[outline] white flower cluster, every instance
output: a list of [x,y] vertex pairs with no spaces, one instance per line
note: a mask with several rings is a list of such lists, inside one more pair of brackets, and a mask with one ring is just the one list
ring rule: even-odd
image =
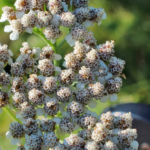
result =
[[[11,106],[16,111],[16,117],[19,122],[10,123],[10,128],[6,135],[8,139],[12,137],[11,144],[18,144],[18,149],[33,150],[97,150],[102,149],[106,150],[129,149],[138,150],[138,143],[134,140],[138,137],[135,129],[132,129],[132,118],[130,113],[117,117],[110,112],[101,115],[99,120],[96,113],[87,109],[97,107],[97,101],[106,102],[109,98],[111,102],[117,101],[117,95],[122,87],[122,72],[126,61],[119,59],[114,56],[114,41],[108,41],[102,45],[98,45],[93,33],[86,28],[96,23],[100,25],[102,20],[106,18],[105,9],[88,7],[89,0],[16,0],[15,4],[16,12],[12,8],[7,6],[3,8],[3,13],[0,21],[9,21],[10,25],[5,27],[6,32],[14,31],[10,35],[10,40],[17,40],[20,33],[27,32],[32,33],[33,30],[38,30],[43,38],[51,41],[47,42],[52,46],[61,35],[60,26],[69,27],[69,33],[65,38],[69,45],[74,47],[73,51],[65,56],[63,66],[67,69],[63,70],[55,66],[53,62],[60,60],[62,57],[54,52],[56,50],[48,45],[43,48],[31,48],[27,42],[22,43],[21,53],[14,64],[11,59],[12,53],[6,45],[0,46],[0,84],[1,88],[0,93],[0,113],[3,107]],[[11,64],[11,76],[3,70],[7,63]],[[69,132],[70,136],[62,140],[58,139],[59,134],[68,134]],[[21,137],[26,139],[25,146],[21,145]],[[72,133],[80,128],[78,134],[72,134]],[[10,100],[11,96],[13,100]]]

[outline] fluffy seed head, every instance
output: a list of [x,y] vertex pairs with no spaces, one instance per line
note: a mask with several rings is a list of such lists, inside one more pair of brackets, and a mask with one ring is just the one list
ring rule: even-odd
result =
[[57,26],[51,25],[47,27],[43,32],[44,33],[46,38],[49,40],[54,40],[60,37],[61,36],[61,32]]
[[9,130],[13,138],[21,138],[22,137],[24,133],[23,132],[23,125],[17,122],[14,122],[10,124]]
[[6,6],[2,8],[3,13],[4,15],[7,19],[9,21],[16,19],[16,13],[13,8],[14,7],[10,7]]
[[41,28],[49,26],[53,17],[50,11],[39,11],[37,15],[37,21]]
[[101,45],[99,45],[98,52],[99,55],[102,60],[107,62],[108,61],[110,60],[111,56],[113,56],[114,52],[114,41],[113,40],[111,41],[106,41],[106,43]]
[[94,141],[99,142],[105,142],[107,139],[107,134],[109,130],[102,124],[101,123],[97,123],[96,126],[93,131],[91,136]]
[[44,145],[49,148],[52,148],[57,145],[58,139],[55,134],[56,133],[52,132],[50,133],[44,134],[44,139],[43,137],[44,143]]
[[40,54],[40,59],[48,59],[53,60],[54,58],[54,49],[53,51],[52,47],[48,46],[45,46],[42,50],[42,52]]
[[23,128],[26,134],[31,135],[32,134],[36,134],[38,131],[38,125],[35,119],[34,121],[32,118],[29,118],[25,120],[23,124]]
[[62,119],[59,125],[60,129],[63,133],[72,133],[74,131],[74,127],[75,127],[73,123],[71,122],[70,118],[66,118]]
[[10,84],[11,78],[9,74],[7,73],[0,73],[0,85],[3,86],[8,86]]
[[78,136],[79,136],[85,140],[90,140],[91,139],[91,135],[92,131],[89,129],[85,130],[82,130],[78,132]]
[[87,105],[90,99],[90,95],[89,90],[85,89],[83,90],[81,90],[77,92],[76,97],[76,101],[77,101],[83,105]]
[[104,146],[104,150],[118,150],[117,145],[116,147],[116,143],[115,145],[112,141],[107,141],[109,142],[106,142]]
[[7,93],[5,92],[0,91],[0,108],[5,107],[9,102],[9,98]]
[[86,54],[86,58],[85,58],[84,62],[87,68],[91,68],[89,69],[93,70],[97,69],[99,65],[99,60],[100,62],[98,52],[94,49],[93,49],[91,50]]
[[25,94],[24,93],[16,92],[15,93],[12,98],[13,98],[13,104],[15,108],[19,108],[20,110],[21,106],[21,105],[23,102],[27,102],[28,100]]
[[108,66],[109,67],[109,71],[115,76],[117,76],[121,75],[124,68],[125,62],[124,60],[118,59],[116,57],[112,57],[110,60],[110,62]]
[[52,116],[56,115],[59,110],[59,104],[57,99],[53,98],[48,100],[47,100],[44,106],[45,113],[48,115]]
[[19,77],[15,77],[12,82],[11,92],[13,93],[13,94],[17,92],[24,93],[25,91],[25,85],[23,79],[24,78]]
[[93,141],[89,142],[87,142],[84,148],[84,150],[99,150],[100,148],[99,144],[97,142]]
[[68,54],[67,54],[64,59],[65,59],[65,67],[69,69],[70,68],[72,68],[72,70],[78,70],[80,66],[80,61],[76,55],[72,53]]
[[77,135],[75,134],[71,134],[69,137],[65,138],[64,143],[69,149],[73,149],[74,150],[73,148],[75,148],[78,149],[76,148],[83,149],[85,144],[85,143],[83,139]]
[[23,27],[29,27],[30,28],[35,27],[37,21],[37,17],[35,16],[35,12],[31,10],[30,11],[28,14],[23,14],[25,15],[21,18],[21,22],[23,25]]
[[62,13],[60,18],[60,22],[62,26],[69,27],[75,24],[76,23],[76,19],[75,15],[68,11],[69,12],[64,12]]
[[83,108],[82,104],[81,104],[77,102],[74,101],[70,103],[67,108],[67,111],[72,118],[75,119],[73,118],[78,118],[83,112]]
[[21,55],[30,54],[32,53],[32,49],[29,44],[28,42],[23,42],[22,45],[23,47],[20,48]]
[[1,62],[5,62],[4,63],[8,61],[10,56],[9,52],[8,51],[8,45],[4,44],[5,45],[0,46],[0,58]]
[[79,118],[78,123],[81,127],[83,129],[87,129],[88,128],[89,129],[95,126],[95,125],[97,121],[97,119],[93,116],[90,114],[85,114],[83,115]]
[[27,138],[26,139],[26,144],[30,149],[35,150],[41,150],[42,145],[43,141],[41,137],[35,134],[33,134]]
[[42,59],[44,60],[39,60],[39,64],[38,67],[40,69],[40,73],[44,75],[42,76],[50,76],[54,73],[55,69],[53,64],[52,63],[49,59]]
[[113,79],[109,79],[106,84],[106,87],[109,94],[119,93],[118,92],[120,91],[122,84],[122,79],[119,77],[117,77]]
[[76,8],[77,7],[88,7],[89,0],[75,0],[77,1],[73,1]]
[[19,146],[18,145],[17,150],[25,150],[25,147],[23,146]]
[[57,100],[58,98],[59,102],[63,102],[64,103],[69,102],[70,98],[72,94],[71,90],[69,88],[65,87],[61,87],[57,92]]
[[67,86],[72,84],[75,77],[75,75],[74,71],[70,68],[71,69],[63,70],[59,76],[58,77],[59,82],[63,85]]
[[83,66],[82,66],[80,71],[79,69],[79,74],[78,78],[81,83],[89,84],[93,82],[92,81],[94,80],[93,74],[90,69],[91,68],[85,68],[87,67]]
[[70,32],[72,36],[73,39],[78,41],[84,39],[84,38],[87,34],[87,29],[82,25],[77,25],[79,24],[76,25],[71,28],[71,32]]
[[93,33],[92,32],[88,32],[87,36],[85,36],[83,43],[84,43],[90,46],[95,47],[96,45],[97,40],[95,38]]
[[46,118],[43,118],[41,122],[40,126],[42,130],[42,131],[50,133],[50,132],[54,132],[56,123],[53,121]]
[[31,118],[35,119],[36,115],[36,111],[34,107],[35,106],[30,105],[26,102],[25,102],[21,104],[21,116],[25,119]]
[[50,10],[52,14],[60,14],[63,10],[63,6],[61,0],[50,0],[48,3],[49,10]]
[[111,114],[110,110],[109,112],[105,113],[102,114],[100,118],[100,122],[104,125],[110,130],[114,128],[114,119],[115,117]]
[[24,69],[22,64],[19,62],[15,62],[17,63],[12,63],[11,66],[11,72],[13,75],[14,76],[19,77],[24,76],[25,72],[25,69]]
[[115,123],[114,121],[115,127],[116,127],[120,129],[123,129],[132,128],[132,123],[133,119],[131,115],[131,113],[124,113],[124,114],[115,118]]
[[42,82],[37,76],[37,74],[32,74],[31,73],[30,78],[27,79],[27,81],[26,85],[29,91],[30,90],[31,90],[35,88],[36,89],[40,89],[42,86]]
[[57,85],[57,83],[55,78],[51,76],[52,77],[46,77],[44,81],[43,82],[43,90],[47,93],[52,94],[56,91]]
[[31,6],[31,1],[29,0],[16,0],[15,4],[14,4],[17,10],[21,11],[25,11],[25,12],[29,10]]
[[60,142],[58,145],[54,147],[54,150],[68,150],[68,149],[64,144],[60,144]]
[[90,84],[89,86],[89,90],[92,97],[97,100],[101,99],[104,93],[104,85],[99,82],[98,82],[94,84]]
[[41,91],[37,89],[31,89],[33,90],[29,91],[28,95],[29,101],[30,101],[34,104],[36,105],[40,105],[44,103],[45,101],[45,94]]

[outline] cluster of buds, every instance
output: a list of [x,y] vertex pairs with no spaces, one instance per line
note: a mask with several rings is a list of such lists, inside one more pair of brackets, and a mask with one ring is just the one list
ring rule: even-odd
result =
[[[103,8],[92,8],[88,6],[89,0],[16,0],[15,4],[16,12],[12,8],[7,6],[3,8],[3,13],[0,21],[9,21],[10,25],[6,26],[4,30],[7,32],[13,31],[10,35],[10,40],[17,40],[20,33],[27,32],[31,33],[38,31],[43,38],[51,44],[41,48],[33,48],[26,42],[22,43],[21,53],[14,63],[11,58],[12,54],[7,45],[0,46],[0,84],[1,88],[0,95],[0,112],[2,112],[2,108],[9,106],[16,111],[16,118],[20,121],[10,124],[10,128],[6,135],[11,141],[12,146],[18,144],[18,150],[46,150],[50,149],[55,150],[98,150],[102,149],[107,150],[130,149],[137,150],[138,146],[136,129],[132,129],[132,118],[130,113],[117,117],[110,112],[103,114],[99,117],[96,113],[88,110],[89,108],[95,108],[98,101],[105,103],[108,99],[112,102],[117,101],[117,95],[121,89],[123,72],[125,61],[114,57],[114,41],[108,41],[104,44],[98,45],[93,33],[88,31],[87,28],[95,23],[100,25],[102,20],[106,18],[106,14]],[[60,25],[69,28],[69,33],[65,39],[70,46],[74,47],[73,51],[65,56],[63,66],[66,68],[62,71],[61,68],[55,66],[54,63],[62,58],[59,54],[56,54],[56,49],[53,43],[63,34],[60,30]],[[3,70],[7,63],[11,65],[11,76]],[[70,134],[70,136],[64,139],[59,139],[59,134]],[[22,145],[21,138],[26,138],[25,145]],[[79,134],[71,134],[77,130]]]

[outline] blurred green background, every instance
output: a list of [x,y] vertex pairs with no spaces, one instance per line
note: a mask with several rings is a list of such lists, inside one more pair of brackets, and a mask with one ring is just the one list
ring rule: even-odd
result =
[[[133,102],[137,103],[139,102],[149,104],[150,94],[150,70],[149,72],[150,56],[150,10],[149,8],[150,4],[150,0],[112,0],[91,0],[89,5],[97,8],[102,6],[106,11],[107,15],[107,19],[102,21],[102,25],[100,26],[94,25],[94,27],[89,28],[94,34],[99,44],[103,43],[107,40],[115,40],[115,55],[119,58],[126,60],[126,67],[124,72],[128,80],[124,80],[123,86],[121,91],[118,96],[119,97],[117,102],[113,104]],[[22,42],[27,41],[33,47],[43,47],[47,44],[36,35],[30,35],[26,33],[20,35],[19,40],[15,41],[9,41],[9,33],[3,33],[4,26],[8,24],[8,22],[0,23],[0,43],[4,44],[8,44],[10,49],[14,52],[14,60],[19,54],[19,49],[21,46]],[[4,112],[0,116],[0,147],[4,150],[15,150],[16,148],[15,146],[11,146],[10,141],[6,139],[5,134],[9,128],[9,124],[14,121]],[[63,56],[67,53],[73,50],[66,42],[57,52]],[[2,14],[1,8],[5,6],[13,6],[15,0],[0,0],[0,14]],[[110,106],[110,102],[104,104],[100,102],[95,111],[99,114],[106,108]],[[64,32],[63,36],[57,41],[58,45],[64,38],[66,34],[66,29],[62,28]]]

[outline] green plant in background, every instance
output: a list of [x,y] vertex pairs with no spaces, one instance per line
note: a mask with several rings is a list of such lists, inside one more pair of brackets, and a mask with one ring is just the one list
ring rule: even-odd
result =
[[[23,43],[23,47],[20,49],[21,53],[16,62],[12,63],[10,57],[12,54],[10,50],[8,51],[6,45],[1,46],[2,53],[2,57],[9,56],[6,60],[3,60],[1,64],[2,68],[8,63],[11,64],[11,73],[13,74],[11,91],[13,94],[13,110],[20,109],[17,112],[17,117],[23,122],[23,126],[16,122],[11,124],[7,137],[12,136],[12,144],[20,143],[20,137],[24,137],[24,132],[26,137],[26,149],[30,148],[31,149],[49,148],[64,147],[71,149],[75,148],[84,149],[89,149],[93,146],[105,149],[112,146],[119,142],[122,147],[135,147],[137,150],[137,142],[133,140],[136,138],[136,130],[128,129],[127,128],[131,127],[132,121],[130,114],[126,114],[120,117],[114,117],[111,113],[103,114],[99,121],[102,122],[95,125],[97,126],[93,131],[92,128],[95,124],[97,119],[97,115],[86,109],[93,108],[100,105],[97,105],[95,100],[99,100],[104,103],[109,97],[111,101],[116,101],[117,97],[116,93],[118,93],[122,84],[122,80],[121,77],[125,62],[113,56],[114,50],[114,42],[112,41],[98,46],[97,43],[92,32],[88,32],[86,28],[96,23],[100,24],[102,19],[105,19],[105,13],[103,9],[87,8],[87,3],[82,1],[75,1],[72,3],[67,3],[59,1],[50,1],[46,8],[46,1],[39,1],[35,3],[24,4],[24,1],[16,1],[15,6],[18,11],[16,12],[11,8],[7,7],[3,8],[4,13],[1,20],[2,22],[6,19],[10,22],[10,26],[5,27],[6,32],[13,31],[10,35],[10,40],[17,40],[20,34],[24,32],[35,33],[44,39],[48,45],[41,50],[38,48],[31,48],[27,42]],[[63,65],[67,70],[60,71],[62,69],[55,67],[59,65],[57,60],[61,59],[61,56],[56,53],[61,47],[65,41],[65,39],[57,48],[56,39],[62,35],[59,26],[70,27],[66,40],[70,46],[74,46],[74,52],[66,55]],[[88,128],[88,130],[83,130],[78,132],[78,135],[70,135],[70,137],[65,139],[64,145],[58,144],[58,140],[55,134],[63,140],[65,138],[60,136],[62,131],[70,133],[78,129],[78,125],[83,128]],[[10,82],[10,77],[7,73],[2,73],[1,77],[3,80],[2,85],[2,91],[10,91],[6,87]],[[2,98],[2,107],[8,104],[8,96],[6,92],[1,92]],[[38,120],[34,120],[36,116],[42,116],[42,114],[52,120],[43,119],[42,122]],[[125,144],[123,138],[124,138],[124,134],[130,138],[129,132],[134,138]],[[113,128],[117,132],[110,135],[115,139],[110,139],[108,135]],[[130,122],[127,126],[123,127],[121,123],[123,119],[126,122]],[[92,127],[90,125],[85,125],[84,120],[94,123]],[[7,107],[4,109],[14,118],[15,118]],[[47,131],[45,124],[49,123],[49,131]],[[55,122],[59,124],[60,130],[57,125],[55,130]],[[70,11],[74,10],[71,14],[67,9],[68,5]],[[91,139],[96,142],[83,141]],[[119,140],[117,142],[115,138],[117,135]],[[73,144],[70,142],[74,142],[74,138],[77,143]],[[49,132],[43,136],[43,132]],[[112,140],[114,143],[105,141]],[[29,102],[26,96],[26,94],[28,94]],[[109,122],[104,119],[108,117]],[[59,119],[64,117],[68,117],[61,120]],[[30,78],[26,79],[30,73]],[[41,128],[37,129],[39,124]],[[23,85],[25,81],[27,85]],[[100,133],[103,132],[104,136]],[[25,89],[27,93],[24,93]]]

